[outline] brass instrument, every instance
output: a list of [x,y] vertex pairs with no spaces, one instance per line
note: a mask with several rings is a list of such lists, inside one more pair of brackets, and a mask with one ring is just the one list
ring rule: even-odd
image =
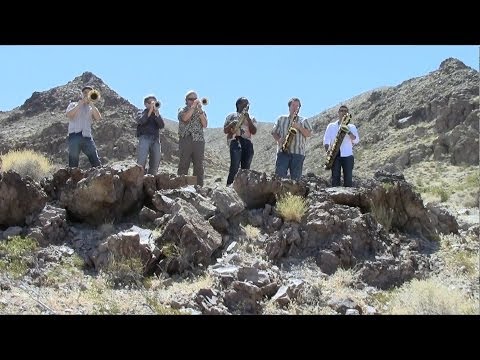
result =
[[340,149],[340,146],[346,134],[342,129],[342,125],[348,125],[351,120],[351,113],[346,113],[343,117],[339,126],[339,128],[333,143],[327,151],[326,160],[324,164],[324,169],[327,170],[332,169],[334,161]]
[[88,99],[93,102],[99,100],[100,96],[100,94],[98,90],[92,89],[94,90],[90,90],[87,96]]
[[204,98],[201,99],[201,101],[202,105],[208,105],[208,99],[204,97]]
[[158,108],[160,108],[161,104],[160,101],[156,101],[155,103],[155,107]]
[[234,127],[230,135],[230,137],[233,137],[240,129],[244,122],[246,118],[246,114],[248,113],[249,106],[246,106],[239,115],[237,122]]
[[290,151],[289,150],[290,146],[298,131],[297,129],[293,127],[293,125],[297,120],[299,109],[297,109],[293,115],[287,134],[281,148],[282,152],[286,153]]

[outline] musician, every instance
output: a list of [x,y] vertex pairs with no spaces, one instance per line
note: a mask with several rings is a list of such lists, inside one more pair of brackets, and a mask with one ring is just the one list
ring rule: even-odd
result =
[[178,129],[179,139],[179,162],[177,175],[188,175],[190,164],[193,161],[193,175],[197,177],[197,185],[203,186],[204,182],[204,161],[205,143],[203,129],[207,127],[208,123],[206,112],[202,108],[202,102],[198,97],[196,92],[192,90],[187,92],[185,96],[185,107],[181,108],[178,113],[178,117],[179,125]]
[[[310,122],[305,118],[298,115],[301,105],[299,98],[292,98],[288,101],[289,115],[283,115],[278,118],[274,127],[271,133],[277,143],[276,169],[274,174],[285,179],[289,170],[291,180],[299,180],[302,174],[305,155],[306,139],[312,135],[312,128]],[[296,129],[296,133],[293,137],[290,145],[285,152],[282,149],[290,129]]]
[[99,111],[88,96],[89,92],[93,90],[93,87],[88,85],[83,87],[81,91],[82,97],[79,101],[70,103],[66,110],[66,116],[69,118],[68,133],[69,167],[78,167],[79,163],[79,158],[81,150],[87,156],[92,167],[102,166],[101,165],[95,143],[93,139],[91,126],[93,120],[100,121],[102,117]]
[[[331,182],[333,187],[341,185],[340,179],[341,175],[341,171],[343,168],[343,187],[352,187],[352,177],[354,165],[353,146],[354,144],[358,144],[360,139],[356,126],[350,123],[347,125],[342,125],[341,131],[345,133],[345,136],[340,146],[340,150],[335,159],[331,171]],[[329,123],[326,129],[323,142],[326,151],[328,151],[329,147],[333,144],[339,130],[342,119],[348,112],[348,107],[344,105],[341,105],[338,111],[338,120],[333,122]]]
[[227,134],[227,143],[230,149],[230,167],[226,185],[228,186],[232,184],[240,166],[241,166],[241,169],[249,169],[254,155],[254,150],[252,140],[252,135],[255,135],[257,131],[257,122],[255,118],[248,113],[250,105],[248,99],[244,97],[240,97],[236,102],[236,112],[227,115],[224,125],[224,133]]
[[137,129],[136,135],[139,140],[137,151],[137,163],[142,166],[145,172],[147,157],[149,157],[149,164],[148,173],[154,175],[158,174],[157,173],[161,157],[160,130],[164,128],[165,124],[163,119],[159,112],[160,103],[153,94],[144,97],[144,103],[145,109],[138,112],[136,117]]

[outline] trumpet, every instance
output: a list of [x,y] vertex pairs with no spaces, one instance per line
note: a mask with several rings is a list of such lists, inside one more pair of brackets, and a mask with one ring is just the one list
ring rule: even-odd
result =
[[98,90],[92,90],[88,93],[87,97],[89,100],[93,102],[99,100],[100,96],[100,94]]
[[201,98],[201,101],[202,105],[208,105],[208,100],[205,96],[204,98]]
[[156,108],[160,108],[161,104],[161,102],[160,101],[156,101],[155,104],[155,106]]

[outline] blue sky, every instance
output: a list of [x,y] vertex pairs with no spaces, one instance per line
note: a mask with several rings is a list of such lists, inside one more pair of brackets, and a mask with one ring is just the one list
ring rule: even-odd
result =
[[0,111],[7,111],[21,105],[36,91],[43,91],[65,84],[86,71],[90,71],[99,77],[113,90],[139,108],[143,108],[143,96],[153,92],[162,103],[161,115],[176,121],[178,108],[184,105],[184,94],[191,89],[196,90],[199,96],[209,98],[209,104],[205,107],[209,120],[209,127],[222,127],[227,114],[235,110],[235,102],[238,97],[245,96],[251,101],[250,113],[262,122],[274,122],[279,115],[288,113],[287,101],[292,97],[299,97],[302,102],[301,116],[311,117],[365,91],[384,86],[394,86],[414,77],[422,76],[437,69],[442,61],[451,56],[479,71],[479,47],[475,45],[464,46],[456,45],[441,46],[425,45],[296,45],[208,45],[68,45],[10,46],[0,45],[0,76],[2,88]]

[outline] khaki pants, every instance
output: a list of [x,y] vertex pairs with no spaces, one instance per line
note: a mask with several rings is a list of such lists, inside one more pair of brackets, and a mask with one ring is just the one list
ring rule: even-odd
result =
[[178,175],[188,175],[189,168],[192,161],[193,163],[193,176],[197,176],[197,185],[203,186],[204,172],[204,160],[205,142],[201,141],[193,141],[191,134],[184,137],[179,139],[179,156]]

